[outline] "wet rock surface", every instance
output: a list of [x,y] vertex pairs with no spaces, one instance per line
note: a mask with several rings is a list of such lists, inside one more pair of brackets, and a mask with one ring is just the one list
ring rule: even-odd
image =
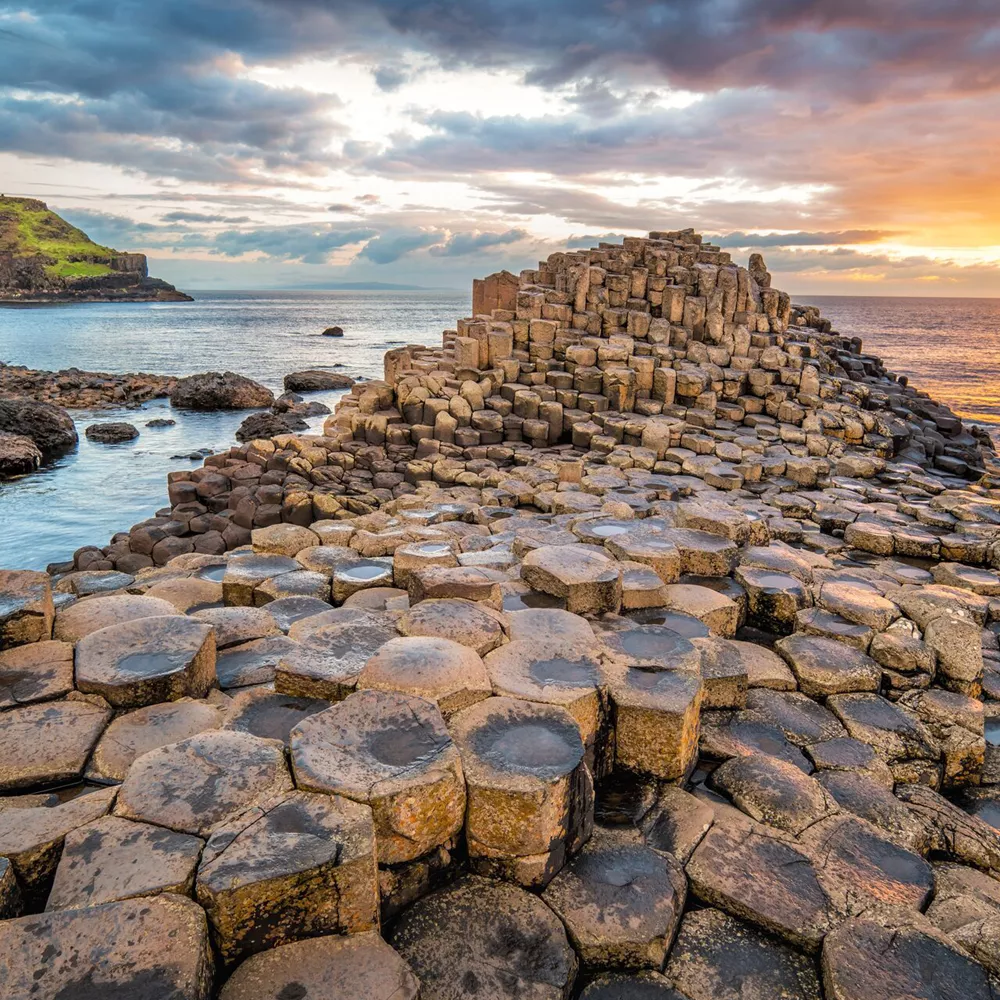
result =
[[989,441],[772,286],[761,259],[746,270],[688,230],[553,256],[539,269],[477,285],[476,313],[445,334],[440,349],[409,345],[387,353],[384,379],[352,384],[316,435],[272,425],[319,411],[293,394],[317,384],[309,371],[278,402],[224,374],[181,403],[268,408],[233,447],[168,476],[168,508],[45,574],[5,570],[0,577],[0,953],[0,993],[44,997],[412,997],[664,998],[668,1000],[843,1000],[995,998],[1000,948],[1000,471]]

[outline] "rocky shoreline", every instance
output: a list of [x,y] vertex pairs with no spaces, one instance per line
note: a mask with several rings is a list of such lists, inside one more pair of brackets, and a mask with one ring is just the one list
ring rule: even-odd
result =
[[711,1000],[995,999],[1000,971],[1000,490],[990,442],[776,288],[758,256],[742,269],[689,230],[549,257],[539,268],[476,283],[476,314],[445,333],[440,350],[410,345],[386,354],[384,381],[355,384],[317,435],[261,436],[168,477],[169,508],[49,574],[0,572],[0,941],[7,994],[45,998],[101,991],[149,997],[513,998]]

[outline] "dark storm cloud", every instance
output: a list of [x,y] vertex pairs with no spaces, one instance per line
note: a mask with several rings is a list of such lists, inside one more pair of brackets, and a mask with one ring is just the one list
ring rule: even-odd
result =
[[529,233],[523,229],[511,229],[504,232],[458,232],[449,237],[447,241],[440,245],[431,247],[430,253],[436,256],[453,257],[464,256],[492,248],[516,243],[529,238]]

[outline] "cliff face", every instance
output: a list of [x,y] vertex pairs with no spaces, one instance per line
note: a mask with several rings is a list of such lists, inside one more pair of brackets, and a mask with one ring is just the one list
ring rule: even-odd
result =
[[191,298],[160,279],[149,278],[145,254],[122,253],[94,242],[84,233],[53,213],[40,200],[0,196],[0,302],[91,301],[187,301]]

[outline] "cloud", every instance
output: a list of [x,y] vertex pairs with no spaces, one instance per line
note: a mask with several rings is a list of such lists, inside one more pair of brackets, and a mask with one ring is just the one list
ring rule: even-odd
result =
[[374,80],[381,91],[392,92],[399,90],[410,78],[410,73],[398,67],[386,66],[379,66],[373,72]]
[[360,252],[358,256],[378,264],[392,263],[413,252],[439,243],[444,237],[444,233],[440,231],[408,230],[398,230],[387,232],[371,240]]
[[431,247],[429,252],[436,256],[451,257],[464,256],[487,249],[519,242],[529,237],[527,230],[516,228],[501,232],[459,232],[452,235],[442,244]]
[[366,228],[340,229],[329,226],[295,225],[266,227],[244,230],[229,230],[216,234],[211,241],[212,252],[226,257],[239,257],[247,254],[260,253],[273,259],[314,264],[324,263],[334,250],[369,240],[377,235],[375,230]]
[[168,222],[218,223],[239,224],[249,222],[251,217],[245,216],[238,217],[178,210],[167,213],[162,216],[163,221]]
[[805,232],[764,234],[737,232],[719,236],[707,236],[709,241],[723,248],[754,248],[800,246],[843,245],[853,245],[879,242],[905,235],[897,231],[885,230],[847,230],[836,232]]
[[621,243],[626,234],[609,232],[604,234],[594,235],[589,235],[571,236],[565,243],[567,249],[589,249],[595,247],[598,243],[605,242]]

